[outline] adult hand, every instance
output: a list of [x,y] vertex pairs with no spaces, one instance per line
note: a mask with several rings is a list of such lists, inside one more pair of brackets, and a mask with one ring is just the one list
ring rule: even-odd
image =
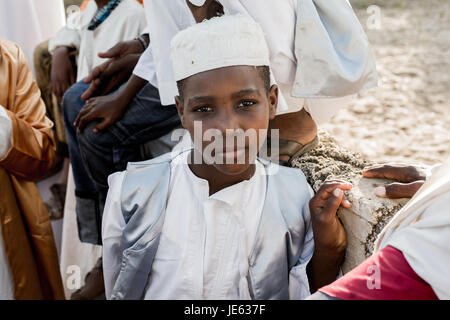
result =
[[420,188],[425,183],[426,177],[426,167],[400,164],[387,164],[383,165],[368,167],[363,170],[362,175],[367,178],[376,178],[396,180],[399,182],[387,184],[385,186],[377,187],[375,190],[375,195],[382,198],[398,199],[401,198],[411,198]]
[[89,99],[84,107],[80,112],[74,123],[74,125],[78,127],[79,132],[83,131],[86,125],[87,125],[92,121],[96,119],[103,119],[92,131],[97,132],[103,130],[113,124],[122,117],[126,109],[128,102],[124,99],[117,92],[110,95]]
[[205,20],[210,19],[214,17],[223,15],[224,14],[224,10],[222,5],[218,2],[214,0],[205,0],[205,3],[201,6],[196,6],[192,4],[189,0],[186,0],[187,4],[191,11],[193,15],[196,22],[200,23]]
[[75,76],[71,60],[69,54],[69,48],[63,46],[56,49],[53,54],[51,68],[51,85],[52,91],[55,95],[59,103],[61,103],[63,95],[68,88],[74,84],[75,80]]
[[330,181],[326,181],[311,200],[309,204],[310,208],[314,237],[316,250],[323,250],[326,252],[336,252],[338,255],[344,252],[347,244],[347,237],[344,229],[336,214],[339,207],[350,208],[351,206],[350,202],[345,197],[343,191],[352,189],[352,185],[346,182],[338,180],[334,180]]
[[124,57],[110,60],[95,68],[91,73],[84,81],[91,84],[87,90],[82,94],[81,98],[85,101],[95,96],[103,96],[108,94],[117,89],[129,79],[140,57],[140,54],[130,54]]
[[120,42],[104,53],[99,53],[99,57],[109,59],[109,60],[93,69],[91,73],[84,80],[85,83],[91,83],[90,87],[83,93],[82,98],[83,100],[87,100],[92,97],[104,95],[109,93],[116,89],[127,80],[131,76],[132,72],[138,61],[142,52],[145,50],[139,40],[132,40]]

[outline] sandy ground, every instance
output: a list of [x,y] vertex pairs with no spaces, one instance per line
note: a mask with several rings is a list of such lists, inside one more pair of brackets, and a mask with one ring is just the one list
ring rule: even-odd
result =
[[[450,0],[366,0],[353,0],[353,5],[373,47],[379,74],[379,87],[366,92],[359,97],[347,108],[340,111],[331,122],[322,127],[327,130],[346,148],[359,153],[365,158],[376,161],[419,162],[430,164],[441,162],[450,156]],[[378,31],[367,27],[368,14],[365,7],[373,4],[379,5],[381,12],[381,27]]]

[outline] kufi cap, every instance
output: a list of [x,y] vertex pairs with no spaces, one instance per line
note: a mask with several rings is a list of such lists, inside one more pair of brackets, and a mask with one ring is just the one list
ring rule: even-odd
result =
[[199,7],[204,5],[206,1],[207,0],[189,0],[192,4]]
[[173,67],[175,81],[179,81],[199,73],[219,68],[242,65],[251,66],[270,66],[270,54],[264,33],[261,27],[250,16],[243,14],[236,15],[225,15],[220,17],[216,17],[190,27],[178,33],[171,41],[171,56]]

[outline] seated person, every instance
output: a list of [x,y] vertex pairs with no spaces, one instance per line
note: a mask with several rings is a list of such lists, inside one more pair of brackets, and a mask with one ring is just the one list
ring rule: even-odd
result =
[[[109,177],[110,186],[105,206],[102,229],[103,247],[103,263],[106,297],[110,299],[300,299],[337,278],[346,247],[346,234],[335,214],[337,207],[350,205],[343,197],[343,191],[352,187],[340,181],[326,183],[308,205],[313,194],[301,170],[284,167],[255,157],[267,137],[268,122],[275,117],[278,99],[278,86],[270,86],[269,52],[262,28],[246,15],[238,15],[214,18],[191,27],[181,32],[173,39],[171,52],[175,76],[180,94],[176,98],[178,113],[194,144],[188,147],[145,162],[130,163],[126,171],[113,174]],[[236,134],[239,142],[241,132],[258,132],[256,141],[244,136],[243,145],[225,147],[218,141]],[[215,134],[214,143],[220,146],[208,155],[212,140],[205,137],[211,133]]]
[[[81,12],[79,29],[75,29],[68,26],[62,29],[58,33],[49,43],[49,50],[52,54],[52,82],[53,92],[61,98],[71,83],[68,78],[72,72],[70,65],[69,49],[74,49],[78,52],[77,61],[77,75],[72,77],[78,81],[84,78],[97,66],[104,61],[97,55],[119,41],[131,40],[139,36],[146,26],[145,14],[142,5],[136,0],[109,1],[97,0],[88,3],[86,8]],[[73,123],[79,111],[73,101],[80,98],[81,93],[72,90],[67,92],[63,101],[63,115],[71,165],[74,179],[77,202],[76,207],[78,227],[80,240],[87,243],[96,244],[100,243],[98,232],[100,228],[95,223],[99,218],[96,208],[98,201],[97,191],[90,177],[85,171],[83,160],[80,154],[77,136],[77,130]]]
[[[80,100],[81,93],[77,90],[66,90],[75,80],[81,82],[96,67],[105,61],[98,54],[119,42],[132,40],[140,36],[146,27],[145,13],[141,4],[135,0],[90,0],[80,14],[80,21],[78,26],[65,26],[49,43],[49,50],[52,54],[52,87],[55,94],[60,100],[64,96],[62,103],[62,111],[73,178],[69,174],[68,185],[68,190],[72,190],[72,184],[75,184],[75,192],[68,195],[64,213],[65,218],[63,228],[63,251],[67,251],[64,244],[78,244],[70,247],[70,253],[62,255],[61,263],[64,268],[74,264],[80,266],[82,276],[86,281],[86,286],[70,296],[75,299],[89,299],[102,296],[103,288],[103,280],[97,268],[93,269],[89,277],[85,276],[94,263],[89,259],[98,260],[94,257],[97,248],[90,246],[101,244],[100,231],[101,211],[98,192],[90,176],[86,173],[83,160],[78,146],[77,129],[73,123],[79,112],[74,101]],[[73,75],[69,52],[74,49],[77,53],[77,74]],[[90,251],[95,253],[88,254],[84,251],[83,247]],[[76,201],[74,213],[72,202]]]
[[63,288],[59,269],[58,258],[51,225],[45,206],[33,181],[45,175],[55,162],[55,144],[52,132],[53,123],[45,116],[46,110],[39,91],[25,57],[20,48],[16,44],[0,38],[0,190],[0,299],[64,299]]
[[426,175],[421,170],[411,166],[396,166],[388,165],[363,171],[363,175],[369,178],[386,178],[399,180],[403,183],[396,183],[376,188],[377,196],[392,198],[407,197],[414,196],[408,204],[397,213],[379,235],[375,247],[375,253],[359,266],[335,282],[322,288],[309,299],[388,300],[419,300],[450,299],[450,251],[449,247],[450,239],[450,158],[444,165],[435,168],[432,175],[421,188],[417,190],[423,183]]

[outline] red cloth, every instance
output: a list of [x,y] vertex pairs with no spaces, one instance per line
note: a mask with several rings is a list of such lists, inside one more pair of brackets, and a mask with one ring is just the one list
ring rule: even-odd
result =
[[404,257],[402,252],[394,247],[388,246],[365,261],[360,265],[344,276],[331,284],[320,289],[319,291],[333,297],[345,300],[436,300],[438,299],[430,285],[418,276],[410,266]]

